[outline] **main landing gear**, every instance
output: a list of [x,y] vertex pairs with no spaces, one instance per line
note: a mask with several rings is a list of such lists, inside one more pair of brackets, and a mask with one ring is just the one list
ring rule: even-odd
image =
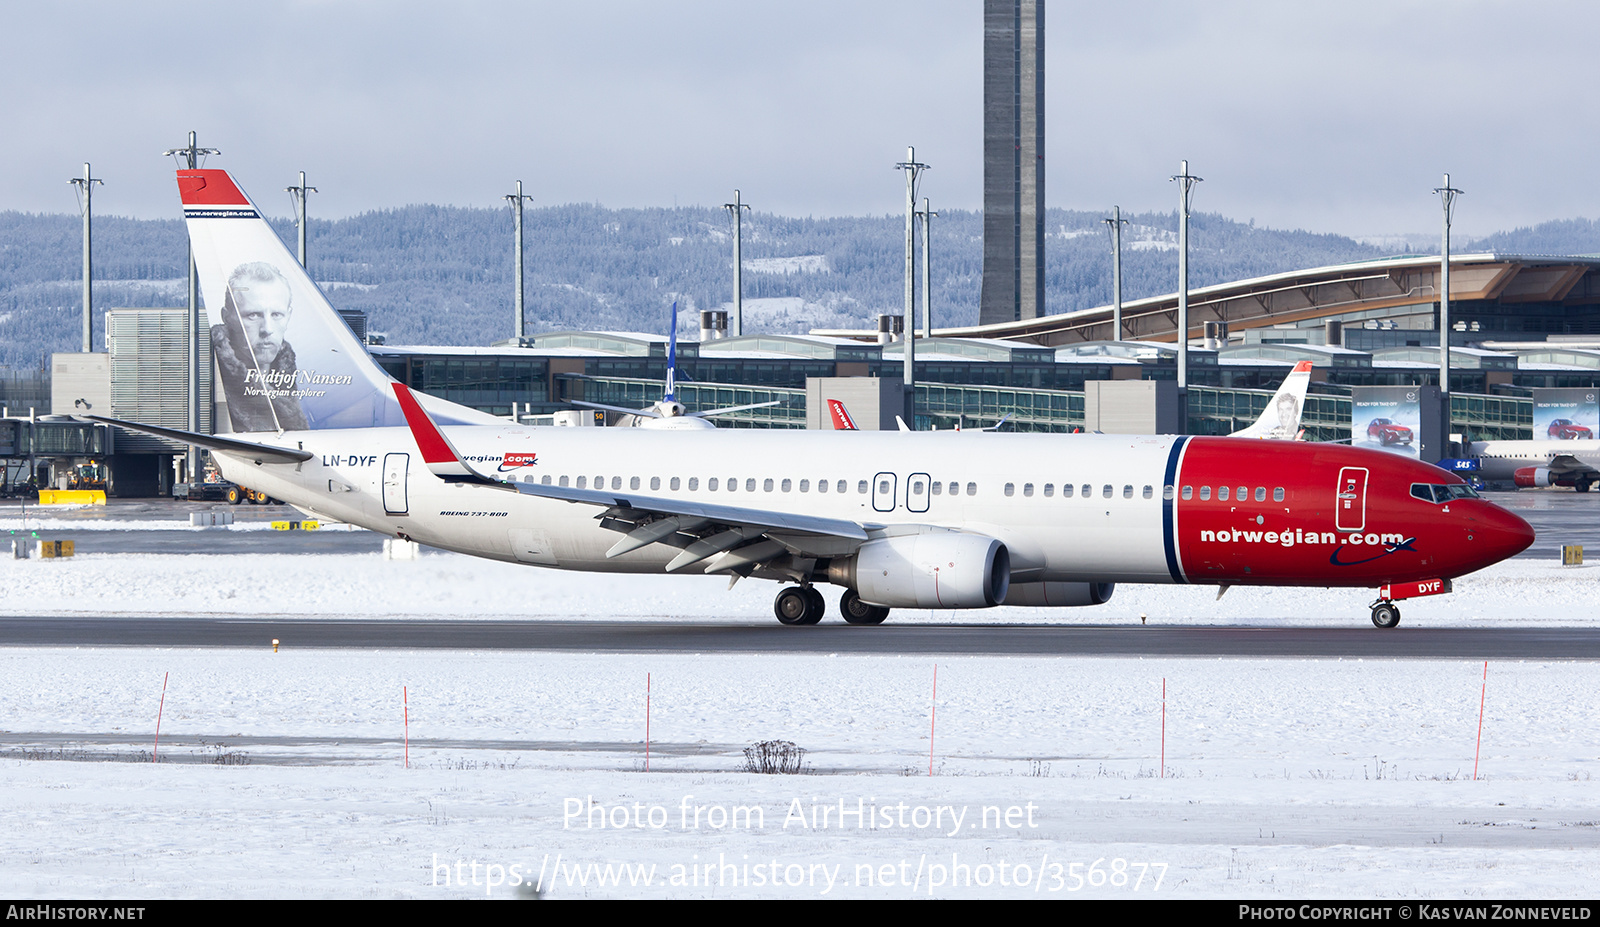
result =
[[869,605],[861,600],[855,591],[847,589],[840,598],[840,610],[847,623],[859,625],[873,625],[880,624],[888,617],[889,609],[885,607]]
[[[826,604],[821,592],[810,586],[792,586],[779,591],[774,603],[774,612],[780,623],[787,625],[816,625],[826,613]],[[840,611],[846,622],[856,625],[872,625],[881,624],[891,612],[885,607],[870,605],[862,601],[854,590],[846,590],[839,600]]]
[[780,623],[787,625],[814,625],[820,622],[826,611],[826,603],[821,593],[811,586],[800,587],[796,586],[783,589],[777,596],[774,603],[774,612]]
[[1371,619],[1376,628],[1389,629],[1396,627],[1400,620],[1400,612],[1397,606],[1388,602],[1380,602],[1372,606]]

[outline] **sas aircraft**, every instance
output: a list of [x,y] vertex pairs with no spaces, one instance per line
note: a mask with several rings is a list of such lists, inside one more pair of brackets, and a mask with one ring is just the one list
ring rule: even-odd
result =
[[408,390],[379,369],[226,171],[179,170],[177,178],[210,322],[220,391],[218,436],[112,422],[208,448],[224,475],[311,513],[446,550],[546,568],[601,572],[704,573],[778,581],[773,611],[784,624],[816,624],[828,610],[820,585],[839,586],[838,609],[850,624],[880,624],[893,608],[1064,607],[1104,603],[1118,582],[1376,588],[1371,618],[1381,628],[1399,623],[1398,599],[1450,591],[1450,580],[1514,555],[1535,540],[1526,521],[1475,495],[1459,477],[1409,458],[1340,445],[1202,437],[996,433],[976,441],[952,432],[877,432],[548,428],[522,426]]

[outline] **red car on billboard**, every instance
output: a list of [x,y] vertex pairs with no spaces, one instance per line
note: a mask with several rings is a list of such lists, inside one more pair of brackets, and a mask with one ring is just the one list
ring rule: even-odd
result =
[[1547,434],[1550,439],[1557,440],[1568,440],[1589,439],[1593,438],[1593,432],[1589,427],[1576,423],[1569,419],[1559,418],[1552,421],[1548,427]]
[[1382,445],[1386,447],[1398,444],[1411,445],[1414,437],[1412,429],[1406,426],[1398,424],[1387,418],[1374,418],[1367,427],[1367,435],[1369,439],[1375,439]]

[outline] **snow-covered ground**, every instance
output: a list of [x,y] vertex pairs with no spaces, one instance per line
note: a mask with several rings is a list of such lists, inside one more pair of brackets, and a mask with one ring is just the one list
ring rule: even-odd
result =
[[[1486,690],[1483,661],[931,657],[294,650],[182,648],[0,648],[0,894],[30,897],[518,897],[534,882],[550,897],[1229,897],[1537,898],[1589,896],[1600,853],[1600,663],[1489,661]],[[7,614],[253,615],[281,609],[281,590],[296,588],[296,607],[311,614],[769,621],[772,584],[715,579],[565,575],[434,553],[409,563],[372,556],[89,555],[62,561],[5,561],[0,572]],[[1214,590],[1124,587],[1110,606],[1058,616],[1022,609],[956,616],[961,620],[1133,621],[1361,625],[1368,592],[1235,589],[1217,603]],[[1524,559],[1458,581],[1454,596],[1406,604],[1406,625],[1594,624],[1594,572]],[[744,746],[777,738],[808,750],[806,776],[742,773]],[[159,764],[148,762],[165,679]]]
[[[701,576],[600,575],[549,570],[430,551],[416,561],[383,562],[377,554],[320,555],[273,554],[253,556],[189,554],[90,554],[62,560],[0,560],[3,613],[18,615],[281,615],[283,588],[296,589],[295,612],[304,615],[454,618],[525,618],[560,617],[771,622],[771,601],[779,586],[767,581],[742,581],[729,591],[726,578]],[[1002,608],[961,612],[896,611],[919,621],[1135,624],[1143,614],[1150,623],[1364,627],[1372,590],[1235,587],[1217,601],[1215,586],[1121,585],[1108,605],[1081,609]],[[1600,566],[1563,567],[1553,558],[1512,560],[1455,581],[1455,594],[1402,602],[1405,627],[1592,626],[1600,623]],[[164,526],[195,533],[265,529],[266,523],[210,529]],[[836,597],[829,597],[830,615],[837,616]]]

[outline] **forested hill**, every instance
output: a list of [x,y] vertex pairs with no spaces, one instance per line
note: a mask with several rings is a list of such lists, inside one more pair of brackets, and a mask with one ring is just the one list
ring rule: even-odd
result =
[[[311,224],[311,270],[337,307],[366,310],[370,327],[395,344],[479,345],[511,335],[513,298],[512,223],[509,211],[419,205]],[[719,307],[730,300],[732,271],[730,219],[721,208],[617,209],[578,204],[525,211],[528,330],[605,329],[665,332],[670,305],[677,300],[687,325],[699,309]],[[878,312],[899,310],[903,297],[903,217],[893,216],[811,219],[757,214],[746,219],[744,234],[746,331],[804,331],[814,327],[868,327]],[[53,351],[75,350],[80,336],[81,220],[75,216],[0,212],[0,365],[33,369]],[[1260,228],[1209,213],[1191,219],[1191,281],[1195,287],[1277,272],[1433,249],[1436,243],[1418,241],[1381,249],[1340,236]],[[180,220],[95,219],[95,307],[184,305],[186,298],[186,240]],[[1108,304],[1112,293],[1109,234],[1098,213],[1050,210],[1047,225],[1047,310],[1052,313]],[[981,277],[981,214],[947,209],[934,218],[933,243],[935,325],[975,324]],[[1176,289],[1176,214],[1128,214],[1124,238],[1124,297],[1131,300]],[[1471,245],[1541,253],[1600,252],[1600,225],[1580,218],[1495,235]],[[292,251],[296,232],[287,220],[273,223]]]

